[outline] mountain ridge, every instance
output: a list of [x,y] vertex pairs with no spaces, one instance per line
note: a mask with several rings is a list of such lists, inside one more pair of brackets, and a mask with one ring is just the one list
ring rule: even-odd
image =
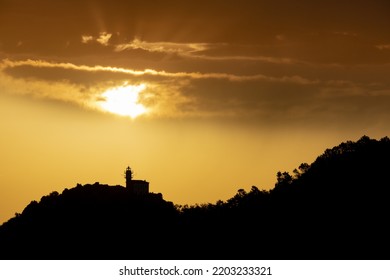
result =
[[229,200],[199,205],[176,205],[163,199],[162,194],[133,195],[121,186],[111,186],[95,183],[64,190],[61,194],[54,192],[37,202],[33,201],[19,214],[0,226],[0,242],[4,249],[0,254],[0,258],[63,259],[179,259],[185,258],[214,259],[367,259],[390,258],[386,220],[390,213],[390,187],[386,176],[390,167],[390,139],[386,137],[377,140],[364,136],[355,142],[348,141],[325,151],[311,164],[303,163],[291,173],[278,171],[275,187],[268,191],[260,190],[253,185],[249,192],[241,189]]

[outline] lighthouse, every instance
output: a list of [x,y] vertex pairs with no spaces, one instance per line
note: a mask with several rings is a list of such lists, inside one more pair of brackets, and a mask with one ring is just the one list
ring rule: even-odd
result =
[[127,188],[129,188],[130,187],[133,176],[133,173],[130,167],[128,166],[125,171],[126,187]]
[[130,190],[129,191],[129,192],[140,195],[147,194],[149,193],[149,182],[148,182],[144,180],[133,180],[133,172],[129,166],[128,166],[125,171],[124,178],[125,176],[126,182],[126,189]]

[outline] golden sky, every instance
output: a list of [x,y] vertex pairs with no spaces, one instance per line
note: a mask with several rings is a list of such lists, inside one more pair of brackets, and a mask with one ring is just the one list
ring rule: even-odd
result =
[[160,1],[0,0],[0,144],[1,158],[0,181],[0,223],[24,209],[29,202],[53,191],[88,183],[124,184],[123,173],[128,164],[135,170],[135,178],[149,180],[151,192],[162,192],[165,199],[181,204],[205,203],[232,197],[239,188],[249,189],[253,185],[266,189],[273,188],[277,170],[290,171],[303,162],[310,163],[326,149],[347,140],[356,140],[365,134],[375,139],[389,135],[390,105],[390,2],[386,0],[360,1],[259,0],[223,1]]

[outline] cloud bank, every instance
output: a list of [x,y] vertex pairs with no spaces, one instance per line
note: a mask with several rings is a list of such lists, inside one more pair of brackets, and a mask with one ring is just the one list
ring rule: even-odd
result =
[[[299,76],[282,76],[276,77],[259,74],[253,75],[238,75],[226,73],[168,72],[151,69],[137,70],[118,67],[96,65],[92,66],[40,60],[14,60],[4,59],[0,65],[3,89],[7,92],[57,100],[96,110],[96,104],[106,90],[125,83],[134,85],[145,84],[145,89],[140,96],[140,103],[150,111],[149,117],[190,117],[213,118],[231,118],[264,125],[304,125],[322,123],[335,124],[339,121],[344,123],[349,120],[361,119],[361,123],[369,123],[380,115],[382,119],[390,119],[390,92],[385,85],[360,83],[346,80],[327,80],[311,79]],[[84,77],[81,81],[77,79],[82,73]],[[96,77],[98,73],[105,75]],[[83,82],[92,79],[90,83]],[[28,75],[35,72],[35,76]],[[377,103],[378,98],[383,101]],[[48,72],[43,70],[52,69]],[[54,76],[49,78],[49,74]]]

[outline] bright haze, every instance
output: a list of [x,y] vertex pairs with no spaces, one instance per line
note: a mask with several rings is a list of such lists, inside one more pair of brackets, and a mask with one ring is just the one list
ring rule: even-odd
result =
[[177,204],[213,203],[233,196],[239,188],[249,189],[253,185],[267,190],[274,186],[277,171],[291,171],[303,162],[311,162],[326,149],[347,140],[358,140],[363,134],[377,139],[390,134],[390,2],[386,0],[360,1],[265,0],[217,1],[102,1],[0,0],[0,136],[1,152],[0,187],[0,222],[6,221],[30,202],[50,193],[73,187],[78,183],[124,184],[123,172],[129,164],[134,171],[136,179],[144,179],[150,182],[150,190]]

